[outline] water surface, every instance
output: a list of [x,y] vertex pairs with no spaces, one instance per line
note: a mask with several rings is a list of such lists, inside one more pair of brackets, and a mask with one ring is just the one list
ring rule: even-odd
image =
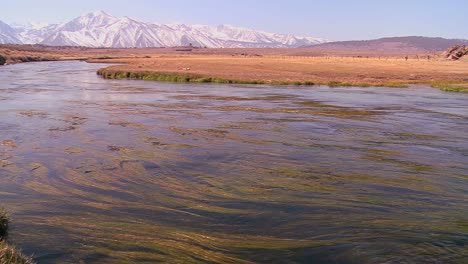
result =
[[52,62],[11,65],[0,68],[0,204],[10,210],[13,224],[9,239],[41,263],[113,263],[117,262],[240,263],[464,263],[468,253],[468,95],[447,93],[426,87],[400,88],[347,88],[157,83],[153,82],[100,79],[95,72],[104,65],[76,62]]

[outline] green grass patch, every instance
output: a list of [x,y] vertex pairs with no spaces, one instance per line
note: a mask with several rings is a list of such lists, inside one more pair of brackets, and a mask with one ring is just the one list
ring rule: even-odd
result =
[[434,85],[431,87],[437,88],[443,91],[448,92],[449,92],[468,93],[468,87],[459,86],[455,85]]
[[330,87],[345,87],[356,86],[352,84],[347,82],[331,81],[326,84],[326,85]]
[[207,77],[191,74],[167,73],[140,72],[131,72],[113,71],[109,71],[102,69],[96,73],[106,79],[133,79],[149,81],[173,82],[192,83],[211,83],[234,84],[266,84],[266,82],[258,80],[235,80],[225,79],[219,78]]
[[439,81],[435,81],[431,82],[431,87],[436,88],[446,92],[468,93],[468,83],[464,82],[450,81],[437,80]]
[[433,87],[449,92],[457,92],[468,93],[468,85],[465,83],[461,83],[453,81],[433,81],[429,83],[411,82],[406,83],[391,81],[380,83],[361,83],[338,81],[321,82],[305,81],[275,81],[253,80],[244,80],[226,79],[214,77],[210,77],[187,73],[147,72],[143,71],[139,72],[131,72],[108,69],[101,69],[96,73],[106,79],[132,79],[150,81],[172,82],[185,83],[207,83],[230,84],[260,84],[283,85],[309,86],[318,85],[325,85],[331,87],[379,87],[402,88],[406,88],[412,84],[429,84]]
[[401,83],[397,82],[388,82],[375,84],[367,83],[354,83],[346,82],[334,81],[330,81],[330,82],[323,84],[332,87],[381,87],[400,88],[407,88],[408,84]]

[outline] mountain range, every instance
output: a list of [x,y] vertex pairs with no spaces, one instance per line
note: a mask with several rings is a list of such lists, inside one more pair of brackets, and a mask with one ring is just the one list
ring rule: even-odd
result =
[[197,25],[145,23],[128,17],[120,18],[110,15],[102,11],[96,11],[76,18],[66,23],[41,26],[11,26],[0,21],[0,44],[39,44],[53,46],[73,46],[127,48],[135,47],[139,48],[154,47],[168,47],[194,45],[192,46],[215,48],[291,48],[319,44],[327,41],[323,39],[308,37],[300,37],[292,35],[271,33],[226,25],[215,26]]
[[453,46],[460,45],[468,45],[468,40],[462,39],[448,39],[437,37],[406,36],[408,37],[390,37],[371,40],[344,41],[336,42],[329,42],[316,45],[305,46],[311,50],[324,51],[359,52],[398,53],[406,52],[409,53],[416,53],[439,52],[444,51]]

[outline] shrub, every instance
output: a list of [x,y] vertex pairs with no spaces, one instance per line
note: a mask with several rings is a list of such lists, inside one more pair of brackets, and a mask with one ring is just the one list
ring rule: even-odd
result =
[[5,210],[1,208],[0,209],[0,241],[4,239],[6,236],[8,227],[9,219],[9,218]]
[[4,65],[6,62],[6,58],[4,56],[0,55],[0,65]]

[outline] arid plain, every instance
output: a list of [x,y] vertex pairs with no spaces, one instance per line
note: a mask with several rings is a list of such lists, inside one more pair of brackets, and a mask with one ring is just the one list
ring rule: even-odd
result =
[[108,78],[127,78],[157,80],[233,83],[284,84],[313,85],[318,84],[333,86],[374,86],[403,87],[413,84],[425,84],[449,90],[454,87],[465,92],[468,85],[468,60],[451,61],[443,58],[438,53],[396,53],[360,52],[326,51],[303,49],[186,49],[169,48],[123,49],[55,48],[51,47],[5,45],[0,47],[0,54],[5,54],[10,62],[53,60],[83,60],[96,63],[114,63],[118,64],[101,70],[100,74]]

